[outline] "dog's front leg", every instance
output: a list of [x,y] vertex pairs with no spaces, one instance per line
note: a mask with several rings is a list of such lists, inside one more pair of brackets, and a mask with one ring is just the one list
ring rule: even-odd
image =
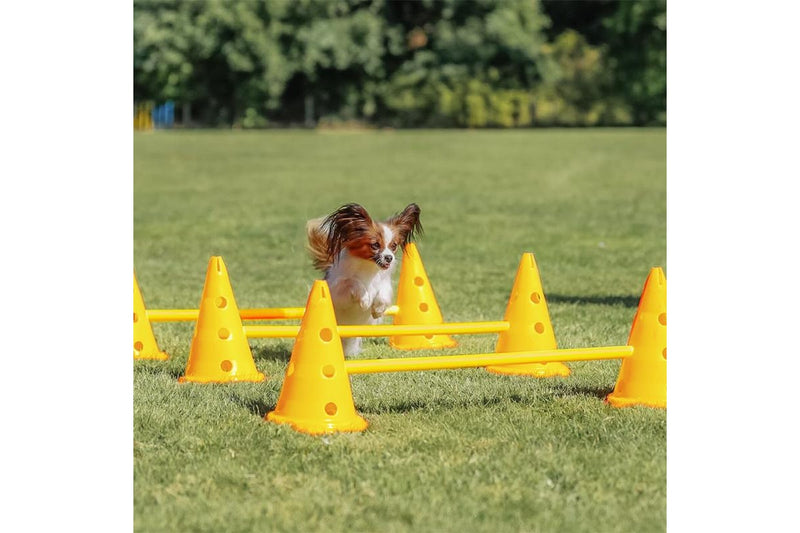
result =
[[351,278],[345,278],[335,283],[331,288],[332,299],[335,305],[339,305],[345,307],[349,307],[354,303],[364,310],[369,309],[370,305],[369,295],[367,289],[359,280]]

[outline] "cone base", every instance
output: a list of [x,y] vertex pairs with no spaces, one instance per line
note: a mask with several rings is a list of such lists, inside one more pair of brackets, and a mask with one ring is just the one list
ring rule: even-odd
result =
[[242,382],[261,382],[266,379],[266,375],[259,372],[259,373],[248,375],[222,378],[221,377],[217,379],[203,376],[182,376],[177,379],[181,383],[185,383],[189,382],[194,383],[219,383]]
[[606,403],[618,408],[639,405],[656,408],[666,408],[666,399],[652,399],[632,398],[616,396],[612,393],[606,397]]
[[389,342],[390,346],[395,349],[404,350],[439,349],[457,347],[459,343],[451,337],[446,335],[434,335],[430,338],[426,336],[412,336],[390,337]]
[[169,356],[167,353],[158,351],[160,352],[143,354],[141,353],[138,354],[134,353],[134,360],[168,360]]
[[280,414],[276,411],[271,411],[266,416],[264,420],[279,424],[288,424],[296,431],[312,435],[321,435],[339,432],[361,432],[367,429],[369,424],[365,419],[357,414],[345,421],[334,421],[329,419],[315,420],[297,420],[287,415]]
[[509,365],[501,365],[487,366],[486,369],[489,372],[502,375],[518,375],[538,377],[542,378],[547,377],[568,377],[571,373],[569,367],[559,362],[553,362],[549,363],[536,363]]

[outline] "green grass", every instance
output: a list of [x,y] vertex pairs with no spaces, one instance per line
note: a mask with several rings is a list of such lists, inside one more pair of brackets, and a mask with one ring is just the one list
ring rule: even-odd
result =
[[[666,266],[666,136],[664,130],[611,130],[308,132],[159,132],[134,136],[134,256],[137,277],[148,308],[185,308],[198,306],[209,256],[224,256],[239,307],[302,306],[316,276],[304,251],[304,222],[354,200],[378,216],[388,216],[413,201],[421,206],[425,234],[417,244],[446,321],[501,320],[521,253],[535,253],[559,348],[625,344],[643,282],[652,266]],[[371,424],[365,433],[310,437],[262,420],[277,402],[292,340],[250,340],[256,366],[269,377],[263,384],[195,385],[176,382],[186,366],[193,324],[154,324],[158,345],[172,356],[166,362],[134,361],[134,523],[136,531],[250,532],[255,531],[498,531],[639,532],[664,531],[666,520],[666,411],[641,407],[614,409],[601,400],[614,387],[619,361],[573,363],[571,377],[544,379],[496,376],[481,369],[354,376],[351,380],[356,408]],[[459,348],[413,355],[493,352],[495,335],[459,336]],[[363,357],[396,356],[384,339],[366,340]]]

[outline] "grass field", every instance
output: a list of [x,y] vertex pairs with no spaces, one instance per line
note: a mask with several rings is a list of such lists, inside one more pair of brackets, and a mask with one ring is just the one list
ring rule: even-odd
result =
[[[446,321],[501,320],[522,252],[535,253],[559,348],[625,344],[644,279],[652,266],[666,267],[666,134],[664,130],[611,130],[309,132],[305,131],[229,132],[158,132],[134,137],[134,253],[136,274],[148,308],[197,308],[210,255],[224,256],[239,307],[303,306],[316,275],[304,251],[304,222],[348,202],[360,202],[377,216],[388,216],[413,201],[421,206],[425,234],[417,244]],[[569,378],[500,377],[481,369],[354,376],[351,380],[356,408],[371,424],[365,433],[310,437],[262,420],[276,404],[292,340],[250,340],[257,367],[269,377],[264,383],[215,385],[178,384],[188,357],[193,323],[158,323],[153,326],[160,347],[171,355],[170,361],[134,361],[134,529],[141,532],[366,531],[486,531],[645,532],[666,530],[666,411],[641,407],[614,409],[601,400],[615,385],[619,361],[574,363]],[[459,336],[459,348],[413,355],[493,352],[496,335]],[[366,340],[363,357],[396,356],[384,339]]]

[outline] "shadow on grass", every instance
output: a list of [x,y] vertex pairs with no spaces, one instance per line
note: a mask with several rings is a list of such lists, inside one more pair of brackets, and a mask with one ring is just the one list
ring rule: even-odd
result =
[[134,362],[134,372],[153,375],[166,375],[176,379],[184,374],[184,369],[181,365],[180,369],[173,364],[166,361],[156,361],[140,360]]
[[532,401],[529,397],[526,398],[519,394],[513,394],[506,396],[500,395],[489,397],[485,396],[478,398],[465,398],[457,400],[437,398],[425,399],[420,398],[416,399],[397,402],[390,405],[383,405],[368,407],[361,407],[357,406],[357,411],[367,414],[388,414],[407,413],[415,411],[437,410],[448,409],[460,409],[479,406],[482,407],[489,407],[506,403],[524,403]]
[[255,360],[265,360],[281,362],[288,362],[290,358],[292,349],[292,343],[283,343],[281,344],[275,344],[256,346],[251,348]]
[[557,397],[561,397],[581,395],[597,398],[602,400],[614,390],[614,386],[597,387],[581,386],[577,386],[564,383],[557,383],[553,389],[553,395]]
[[230,399],[240,405],[252,413],[260,418],[264,418],[268,412],[273,411],[277,405],[272,403],[267,403],[263,401],[251,398],[246,398],[238,396],[234,396]]
[[621,295],[599,296],[573,296],[558,294],[546,294],[547,302],[556,303],[592,304],[599,305],[605,305],[614,306],[621,305],[625,307],[634,308],[638,306],[639,300],[639,296],[629,295],[625,296]]

